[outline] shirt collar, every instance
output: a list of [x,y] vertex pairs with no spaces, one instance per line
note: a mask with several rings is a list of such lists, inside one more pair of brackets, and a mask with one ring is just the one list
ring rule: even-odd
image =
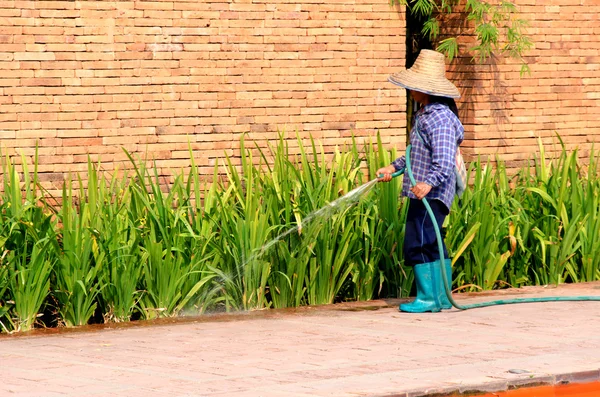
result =
[[429,113],[435,109],[439,109],[440,107],[444,107],[448,106],[438,102],[433,102],[435,103],[430,103],[426,105],[421,107],[417,112],[417,115]]

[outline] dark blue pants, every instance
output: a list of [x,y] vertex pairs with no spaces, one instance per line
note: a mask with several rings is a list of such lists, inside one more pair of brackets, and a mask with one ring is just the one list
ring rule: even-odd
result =
[[[422,201],[417,199],[409,199],[409,204],[406,222],[406,226],[403,253],[404,253],[405,265],[414,266],[419,264],[432,262],[440,259],[436,235],[434,226],[426,209]],[[448,255],[442,231],[442,226],[449,211],[443,202],[433,199],[428,201],[436,219],[441,235],[442,239],[444,258],[448,259]]]

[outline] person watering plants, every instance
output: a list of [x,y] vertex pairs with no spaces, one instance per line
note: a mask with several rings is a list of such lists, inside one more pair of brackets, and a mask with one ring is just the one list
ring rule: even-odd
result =
[[[412,302],[400,305],[399,310],[407,312],[435,312],[453,307],[446,295],[442,282],[441,263],[435,230],[431,219],[422,200],[426,198],[434,214],[439,230],[450,210],[456,191],[455,159],[458,148],[464,137],[464,129],[458,117],[458,112],[454,99],[460,97],[459,89],[445,77],[445,56],[434,50],[422,50],[411,68],[389,76],[389,81],[408,90],[412,98],[422,106],[414,115],[410,138],[411,149],[410,161],[416,184],[412,187],[408,174],[404,173],[402,195],[409,198],[403,251],[405,264],[414,268],[417,291],[416,299]],[[402,156],[386,167],[380,168],[377,172],[380,181],[389,182],[392,178],[392,173],[404,170],[407,160]],[[451,260],[446,259],[444,264],[449,284],[451,282]],[[446,247],[443,243],[444,258],[448,258]]]

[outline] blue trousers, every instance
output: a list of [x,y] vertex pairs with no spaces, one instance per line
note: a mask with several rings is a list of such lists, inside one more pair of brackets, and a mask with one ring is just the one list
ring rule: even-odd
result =
[[[419,264],[432,262],[440,259],[439,254],[439,250],[434,226],[426,209],[422,201],[417,199],[409,199],[409,204],[406,222],[405,237],[403,250],[405,265],[414,266]],[[448,255],[442,230],[442,226],[449,211],[444,203],[437,199],[433,199],[428,202],[435,216],[438,227],[441,232],[444,256],[447,260]]]

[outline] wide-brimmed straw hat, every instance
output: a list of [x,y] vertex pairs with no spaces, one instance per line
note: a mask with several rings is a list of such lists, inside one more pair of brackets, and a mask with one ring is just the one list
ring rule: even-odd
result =
[[412,67],[401,72],[390,75],[388,79],[391,82],[404,88],[417,91],[431,95],[453,98],[458,98],[461,96],[459,91],[455,85],[446,78],[445,61],[445,56],[441,53],[436,51],[422,49]]

